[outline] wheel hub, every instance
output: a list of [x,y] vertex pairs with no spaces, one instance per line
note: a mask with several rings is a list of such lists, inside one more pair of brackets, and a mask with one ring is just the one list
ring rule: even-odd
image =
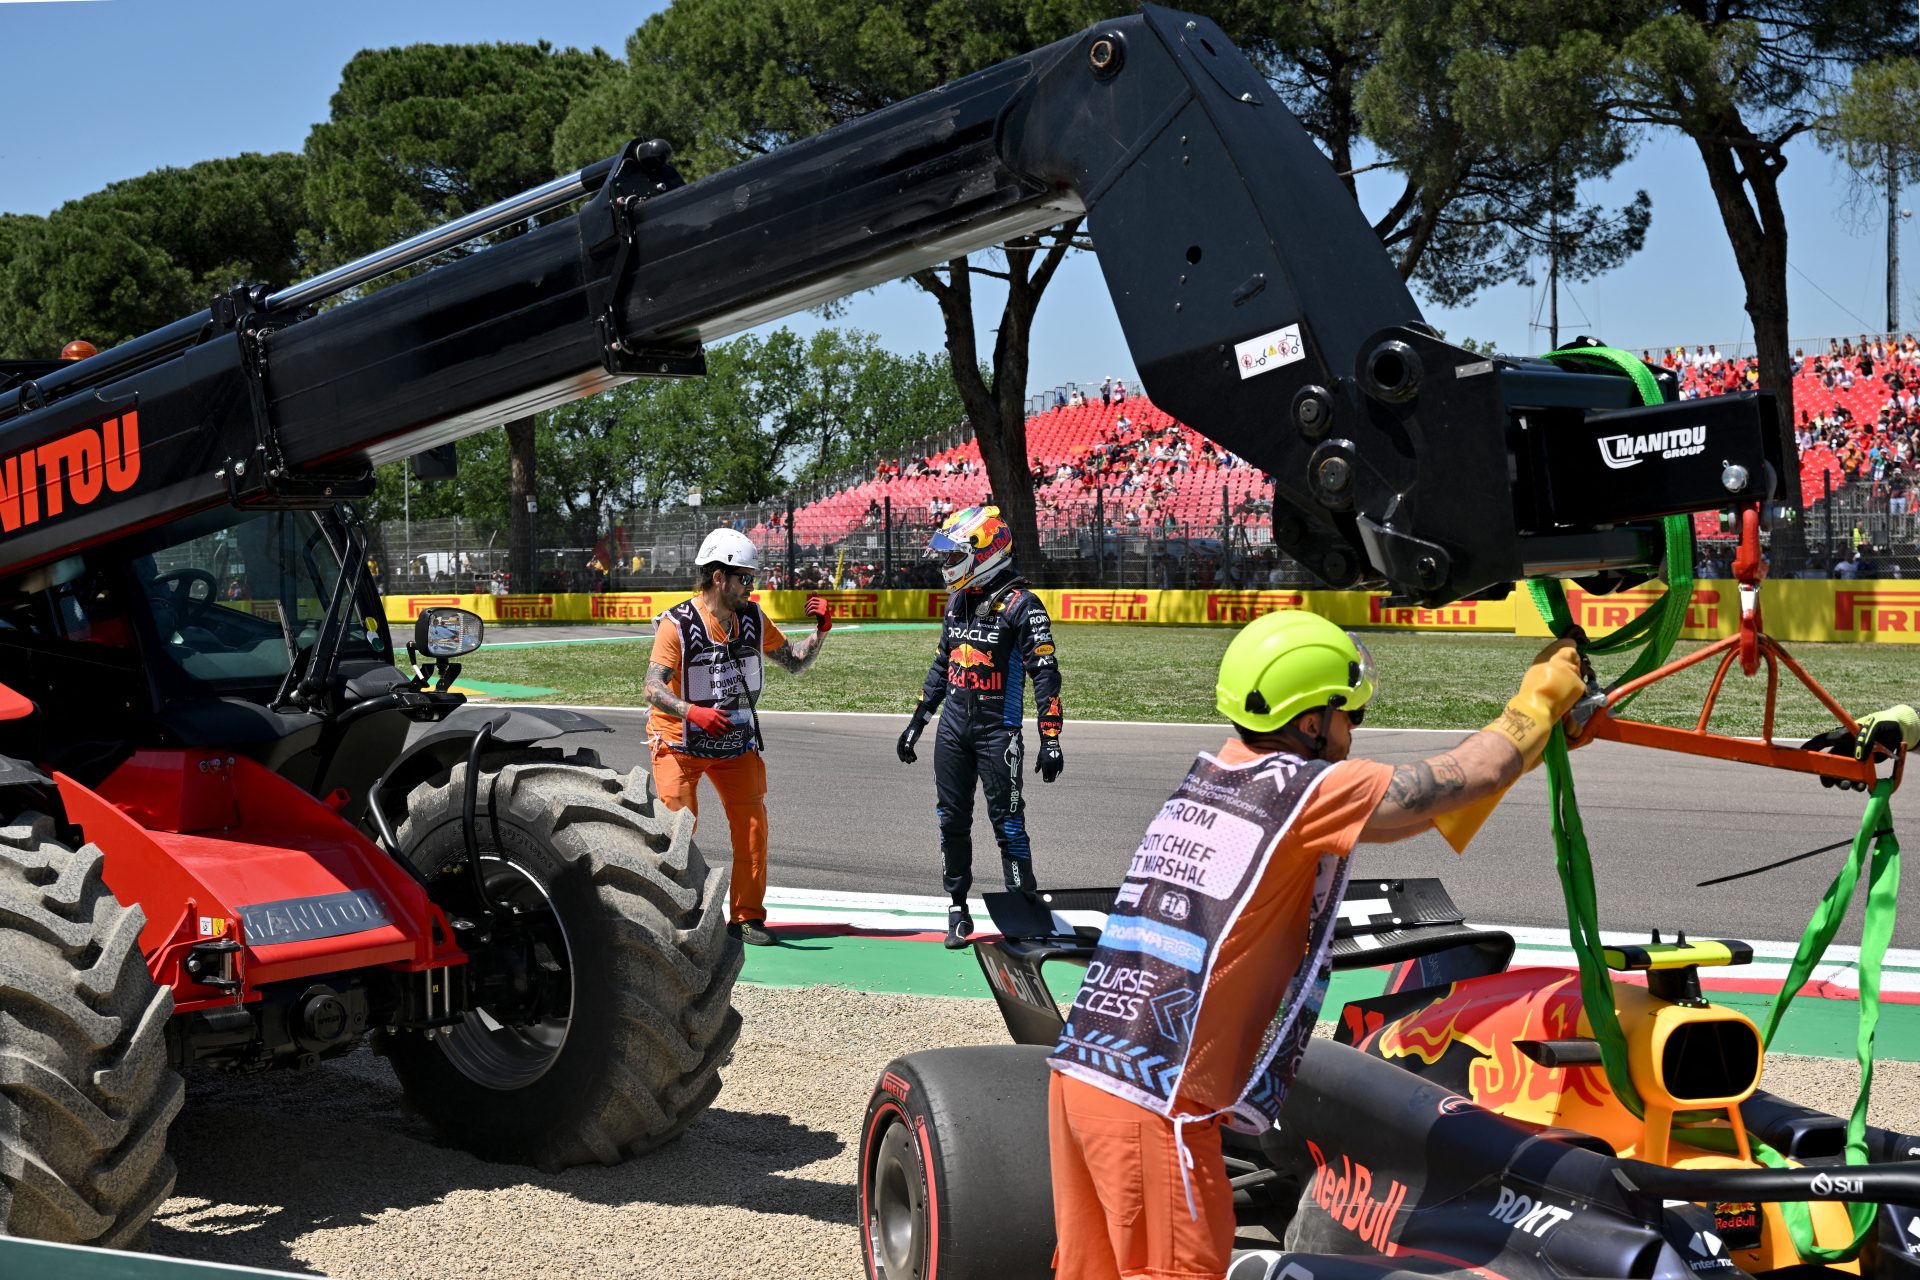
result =
[[918,1275],[926,1228],[927,1208],[908,1125],[894,1122],[883,1134],[870,1176],[869,1219],[870,1252],[881,1280],[910,1280]]
[[524,1088],[538,1080],[555,1062],[564,1046],[573,1011],[572,982],[574,959],[567,933],[543,885],[525,869],[495,853],[481,854],[489,899],[515,913],[511,925],[476,960],[486,975],[475,992],[475,1007],[435,1042],[450,1063],[467,1078],[483,1086],[505,1091]]

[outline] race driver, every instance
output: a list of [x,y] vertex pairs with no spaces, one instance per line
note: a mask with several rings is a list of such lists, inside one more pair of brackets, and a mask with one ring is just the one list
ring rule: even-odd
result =
[[966,901],[972,882],[972,826],[976,777],[985,795],[989,818],[1000,850],[1005,883],[1011,891],[1033,890],[1035,883],[1021,789],[1025,680],[1033,680],[1039,745],[1034,772],[1050,784],[1063,772],[1061,678],[1048,613],[1015,571],[1011,530],[994,506],[975,505],[948,516],[931,540],[931,550],[942,558],[942,574],[950,594],[935,655],[919,701],[896,747],[901,762],[917,761],[915,746],[929,718],[941,708],[934,763],[944,887],[950,898],[945,947],[964,948],[974,927]]
[[798,675],[812,665],[832,624],[824,599],[809,595],[804,610],[816,620],[813,634],[791,642],[752,600],[758,549],[744,533],[725,527],[713,530],[697,550],[696,596],[660,614],[644,685],[650,707],[649,735],[656,791],[669,810],[691,809],[698,816],[698,784],[703,777],[712,782],[727,815],[733,846],[729,934],[753,945],[771,945],[776,939],[765,927],[768,832],[763,744],[756,709],[762,685],[762,656]]
[[1149,827],[1133,859],[1088,971],[1102,979],[1083,985],[1049,1065],[1052,1186],[1058,1244],[1056,1280],[1224,1277],[1234,1235],[1233,1193],[1222,1157],[1220,1124],[1256,1134],[1272,1126],[1314,1026],[1329,971],[1329,946],[1354,843],[1409,837],[1500,791],[1539,762],[1552,729],[1584,693],[1583,665],[1570,639],[1541,650],[1499,719],[1445,753],[1398,767],[1349,757],[1353,735],[1377,689],[1371,659],[1359,641],[1314,613],[1284,610],[1259,617],[1232,639],[1218,671],[1216,705],[1237,731],[1217,754],[1203,753]]

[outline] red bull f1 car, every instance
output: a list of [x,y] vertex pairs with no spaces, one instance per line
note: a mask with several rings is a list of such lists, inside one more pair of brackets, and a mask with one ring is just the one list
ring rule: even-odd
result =
[[[1385,1280],[1405,1276],[1523,1280],[1617,1277],[1657,1280],[1920,1275],[1920,1139],[1870,1126],[1868,1164],[1844,1164],[1845,1121],[1761,1091],[1762,1037],[1747,1017],[1702,998],[1699,969],[1751,960],[1747,946],[1732,940],[1658,942],[1607,951],[1642,1117],[1615,1096],[1583,1012],[1578,976],[1558,968],[1512,967],[1513,937],[1466,924],[1438,880],[1354,880],[1334,946],[1335,970],[1386,966],[1385,992],[1329,1009],[1335,1035],[1313,1041],[1275,1127],[1255,1138],[1225,1132],[1241,1234],[1229,1280]],[[1048,1277],[1054,1243],[1047,1155],[1047,1067],[1064,1019],[1041,969],[1055,961],[1085,965],[1098,942],[1097,914],[1112,903],[1113,890],[1067,890],[1035,895],[987,894],[1002,940],[977,940],[974,951],[1015,1044],[918,1052],[890,1062],[870,1096],[861,1146],[860,1241],[869,1280]],[[1850,1202],[1879,1206],[1855,1260],[1805,1262],[1786,1219],[1805,1205],[1810,1253],[1851,1243]],[[1785,1168],[1761,1167],[1756,1141],[1785,1156]]]

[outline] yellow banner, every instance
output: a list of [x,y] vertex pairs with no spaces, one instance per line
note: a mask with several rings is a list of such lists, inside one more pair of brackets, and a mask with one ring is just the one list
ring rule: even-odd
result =
[[[1390,603],[1386,593],[1297,589],[1176,591],[1074,588],[1036,591],[1057,624],[1086,623],[1237,627],[1274,610],[1308,609],[1351,629],[1501,633],[1544,637],[1548,632],[1522,583],[1505,601],[1464,601],[1432,609]],[[1765,629],[1781,641],[1920,643],[1920,582],[1783,580],[1766,583],[1762,593]],[[388,622],[411,622],[424,608],[439,606],[466,608],[492,623],[650,624],[657,614],[688,598],[690,591],[675,589],[656,592],[515,594],[511,595],[397,594],[385,599]],[[797,590],[760,592],[754,596],[771,617],[784,622],[802,619],[807,595],[821,594],[836,622],[937,622],[948,597],[941,590]],[[1569,583],[1565,590],[1574,619],[1596,640],[1635,619],[1665,592],[1657,583],[1608,595],[1590,594]],[[1682,638],[1708,640],[1734,634],[1739,622],[1739,592],[1735,582],[1696,581]]]

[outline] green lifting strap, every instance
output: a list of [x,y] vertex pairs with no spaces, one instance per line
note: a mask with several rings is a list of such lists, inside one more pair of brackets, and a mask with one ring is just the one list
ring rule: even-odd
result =
[[[1866,1121],[1874,1064],[1873,1052],[1880,1011],[1882,965],[1896,921],[1901,852],[1891,824],[1889,798],[1894,784],[1889,777],[1875,784],[1847,860],[1824,894],[1800,940],[1787,977],[1770,1006],[1762,1028],[1763,1043],[1769,1047],[1795,995],[1822,959],[1847,912],[1863,869],[1868,871],[1868,887],[1859,964],[1859,1015],[1855,1043],[1861,1086],[1846,1126],[1845,1164],[1867,1163]],[[1803,1263],[1832,1263],[1852,1260],[1875,1225],[1878,1206],[1868,1202],[1847,1205],[1853,1238],[1838,1248],[1814,1243],[1810,1212],[1805,1202],[1787,1201],[1779,1204],[1790,1237]],[[1734,1147],[1729,1129],[1687,1129],[1683,1136],[1690,1145],[1731,1153]],[[1776,1168],[1788,1166],[1787,1158],[1756,1137],[1748,1135],[1753,1155],[1761,1164]]]
[[[1865,1127],[1880,1006],[1881,969],[1896,917],[1900,861],[1890,815],[1891,778],[1875,784],[1848,860],[1829,887],[1804,932],[1785,982],[1770,1006],[1762,1032],[1763,1044],[1769,1047],[1795,995],[1824,956],[1850,904],[1870,847],[1872,852],[1860,963],[1859,1020],[1855,1046],[1862,1084],[1847,1125],[1846,1163],[1866,1162]],[[1568,913],[1570,937],[1578,962],[1583,1004],[1611,1088],[1634,1115],[1644,1117],[1644,1104],[1632,1083],[1610,975],[1600,939],[1591,857],[1577,805],[1564,730],[1556,725],[1545,754],[1555,855]],[[1582,653],[1610,653],[1642,645],[1619,682],[1623,683],[1664,665],[1682,628],[1692,592],[1692,534],[1687,516],[1666,519],[1666,594],[1638,618],[1599,641],[1581,645]],[[1831,1249],[1814,1243],[1810,1212],[1804,1202],[1782,1202],[1780,1207],[1793,1243],[1803,1262],[1841,1262],[1853,1259],[1877,1219],[1877,1205],[1859,1203],[1847,1206],[1854,1237],[1849,1244]],[[1543,357],[1561,364],[1598,363],[1631,377],[1645,405],[1663,399],[1651,371],[1629,353],[1612,347],[1566,348]],[[1573,627],[1562,586],[1555,580],[1529,579],[1528,590],[1552,634],[1564,637]],[[1733,1150],[1729,1129],[1677,1126],[1687,1142],[1706,1149]],[[1761,1164],[1781,1168],[1787,1159],[1749,1134],[1750,1150]]]
[[[1625,1038],[1618,1021],[1611,976],[1604,959],[1591,861],[1573,785],[1564,731],[1556,726],[1545,754],[1556,864],[1568,915],[1570,941],[1577,957],[1583,1005],[1612,1091],[1635,1116],[1644,1116],[1644,1107],[1629,1073]],[[1665,594],[1638,618],[1600,640],[1582,644],[1582,653],[1611,653],[1641,646],[1621,680],[1627,682],[1664,664],[1682,627],[1692,592],[1692,532],[1688,516],[1673,516],[1663,523],[1666,540]],[[1664,398],[1651,370],[1625,350],[1603,347],[1577,347],[1553,351],[1543,358],[1558,364],[1596,366],[1632,379],[1642,404],[1661,403]],[[1551,634],[1565,637],[1573,628],[1563,586],[1555,579],[1528,579],[1527,588]]]

